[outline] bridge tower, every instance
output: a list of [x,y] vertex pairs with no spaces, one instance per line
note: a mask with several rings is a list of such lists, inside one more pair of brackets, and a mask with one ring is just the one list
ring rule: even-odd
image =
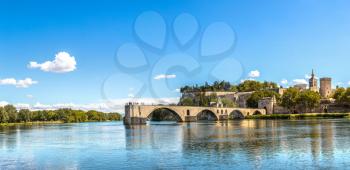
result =
[[137,124],[146,124],[146,121],[148,119],[141,116],[141,112],[140,105],[136,104],[138,103],[132,103],[130,102],[125,105],[125,115],[123,119],[124,123],[124,124],[128,125]]

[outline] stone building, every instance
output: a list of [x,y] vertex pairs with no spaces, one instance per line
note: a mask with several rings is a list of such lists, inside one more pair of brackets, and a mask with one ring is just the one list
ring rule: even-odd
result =
[[266,110],[266,114],[273,114],[274,112],[274,105],[276,105],[276,98],[274,97],[266,97],[258,101],[258,108],[260,109],[264,109]]
[[297,84],[293,86],[295,87],[293,88],[296,88],[300,90],[301,91],[308,89],[307,88],[307,84]]
[[309,80],[309,88],[311,91],[318,92],[318,84],[317,86],[318,83],[313,70],[312,71],[311,78]]
[[321,78],[320,81],[320,94],[322,98],[330,98],[332,94],[332,88],[331,83],[332,79],[328,77],[323,77],[325,78]]
[[[182,99],[185,98],[189,98],[194,99],[194,103],[199,102],[195,100],[196,99],[196,95],[198,95],[201,93],[205,96],[209,96],[214,95],[218,97],[218,99],[223,99],[225,98],[233,101],[237,106],[238,107],[242,108],[246,108],[247,107],[247,103],[246,103],[248,99],[252,94],[254,92],[236,92],[212,91],[208,91],[204,92],[188,92],[182,93]],[[217,104],[218,103],[212,102],[211,101],[210,105],[213,106]]]

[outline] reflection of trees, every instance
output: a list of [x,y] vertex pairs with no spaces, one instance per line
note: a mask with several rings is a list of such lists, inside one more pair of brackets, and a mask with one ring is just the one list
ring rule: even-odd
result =
[[260,158],[262,154],[266,154],[274,145],[272,140],[267,139],[276,135],[275,126],[275,121],[267,120],[244,120],[242,121],[233,121],[219,122],[214,125],[205,125],[191,124],[191,127],[186,129],[184,133],[184,137],[183,150],[184,153],[190,153],[199,152],[199,154],[207,154],[211,157],[219,162],[223,160],[227,160],[227,157],[234,157],[241,154],[246,155],[245,159],[256,161],[256,165],[259,166],[260,162]]
[[1,146],[4,148],[13,148],[13,146],[19,143],[21,143],[21,141],[20,141],[23,134],[24,133],[28,130],[41,128],[45,128],[45,126],[43,125],[18,125],[14,126],[0,126],[0,148]]
[[218,163],[227,163],[228,160],[230,164],[240,163],[239,161],[248,161],[254,163],[253,168],[262,168],[262,160],[267,159],[272,159],[279,154],[285,155],[287,159],[296,160],[301,159],[302,156],[309,156],[315,161],[311,164],[319,164],[320,158],[323,161],[328,161],[333,159],[334,149],[334,130],[341,131],[341,134],[347,134],[346,128],[336,129],[334,121],[330,120],[308,119],[310,120],[252,120],[230,121],[185,123],[169,125],[151,125],[141,126],[126,133],[127,143],[127,149],[137,149],[146,147],[157,148],[165,148],[180,149],[182,158],[189,160],[193,159],[194,155],[200,157],[205,154],[205,159],[209,159]]

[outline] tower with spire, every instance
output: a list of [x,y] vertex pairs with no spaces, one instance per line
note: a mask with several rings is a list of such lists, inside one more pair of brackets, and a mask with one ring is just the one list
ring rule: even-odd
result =
[[316,77],[315,76],[313,68],[312,71],[311,78],[309,80],[309,89],[312,91],[318,92],[318,85],[316,84],[318,84],[317,81]]

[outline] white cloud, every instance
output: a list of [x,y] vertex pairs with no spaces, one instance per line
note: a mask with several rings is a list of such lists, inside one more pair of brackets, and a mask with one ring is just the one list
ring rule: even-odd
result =
[[[38,102],[34,104],[19,103],[13,104],[17,109],[41,110],[54,110],[62,108],[67,108],[83,110],[87,111],[90,110],[94,110],[106,112],[115,112],[124,113],[124,106],[129,102],[133,102],[140,103],[148,105],[155,104],[164,104],[162,105],[169,104],[174,104],[178,103],[179,99],[180,98],[177,97],[173,98],[127,98],[111,100],[108,100],[96,103],[85,104],[65,103],[49,104],[45,104]],[[4,106],[10,103],[4,101],[0,101],[0,106]]]
[[18,88],[28,88],[30,86],[38,83],[38,81],[35,81],[30,78],[26,78],[22,80],[17,80],[13,78],[7,78],[5,79],[0,79],[0,85],[12,85]]
[[39,83],[37,81],[33,81],[31,78],[27,78],[23,80],[18,80],[17,83],[16,87],[21,88],[26,88],[34,84],[35,84]]
[[76,68],[76,62],[75,57],[66,52],[60,52],[56,54],[54,61],[47,61],[41,64],[34,61],[30,62],[28,66],[30,68],[38,68],[41,70],[46,72],[63,73],[74,71]]
[[249,78],[256,78],[260,77],[260,72],[257,70],[252,70],[254,71],[250,71],[248,75]]
[[0,101],[0,107],[2,107],[8,105],[9,103],[5,101]]
[[280,83],[284,85],[288,84],[288,80],[284,79],[283,80],[282,79]]
[[350,85],[350,81],[349,80],[348,85]]
[[161,74],[154,77],[155,80],[165,79],[169,79],[176,78],[176,75],[175,74],[171,74],[167,75],[165,74]]
[[299,84],[308,84],[308,82],[304,79],[294,79],[293,82],[294,85]]
[[174,90],[176,91],[175,92],[179,93],[180,91],[180,89],[178,88]]

